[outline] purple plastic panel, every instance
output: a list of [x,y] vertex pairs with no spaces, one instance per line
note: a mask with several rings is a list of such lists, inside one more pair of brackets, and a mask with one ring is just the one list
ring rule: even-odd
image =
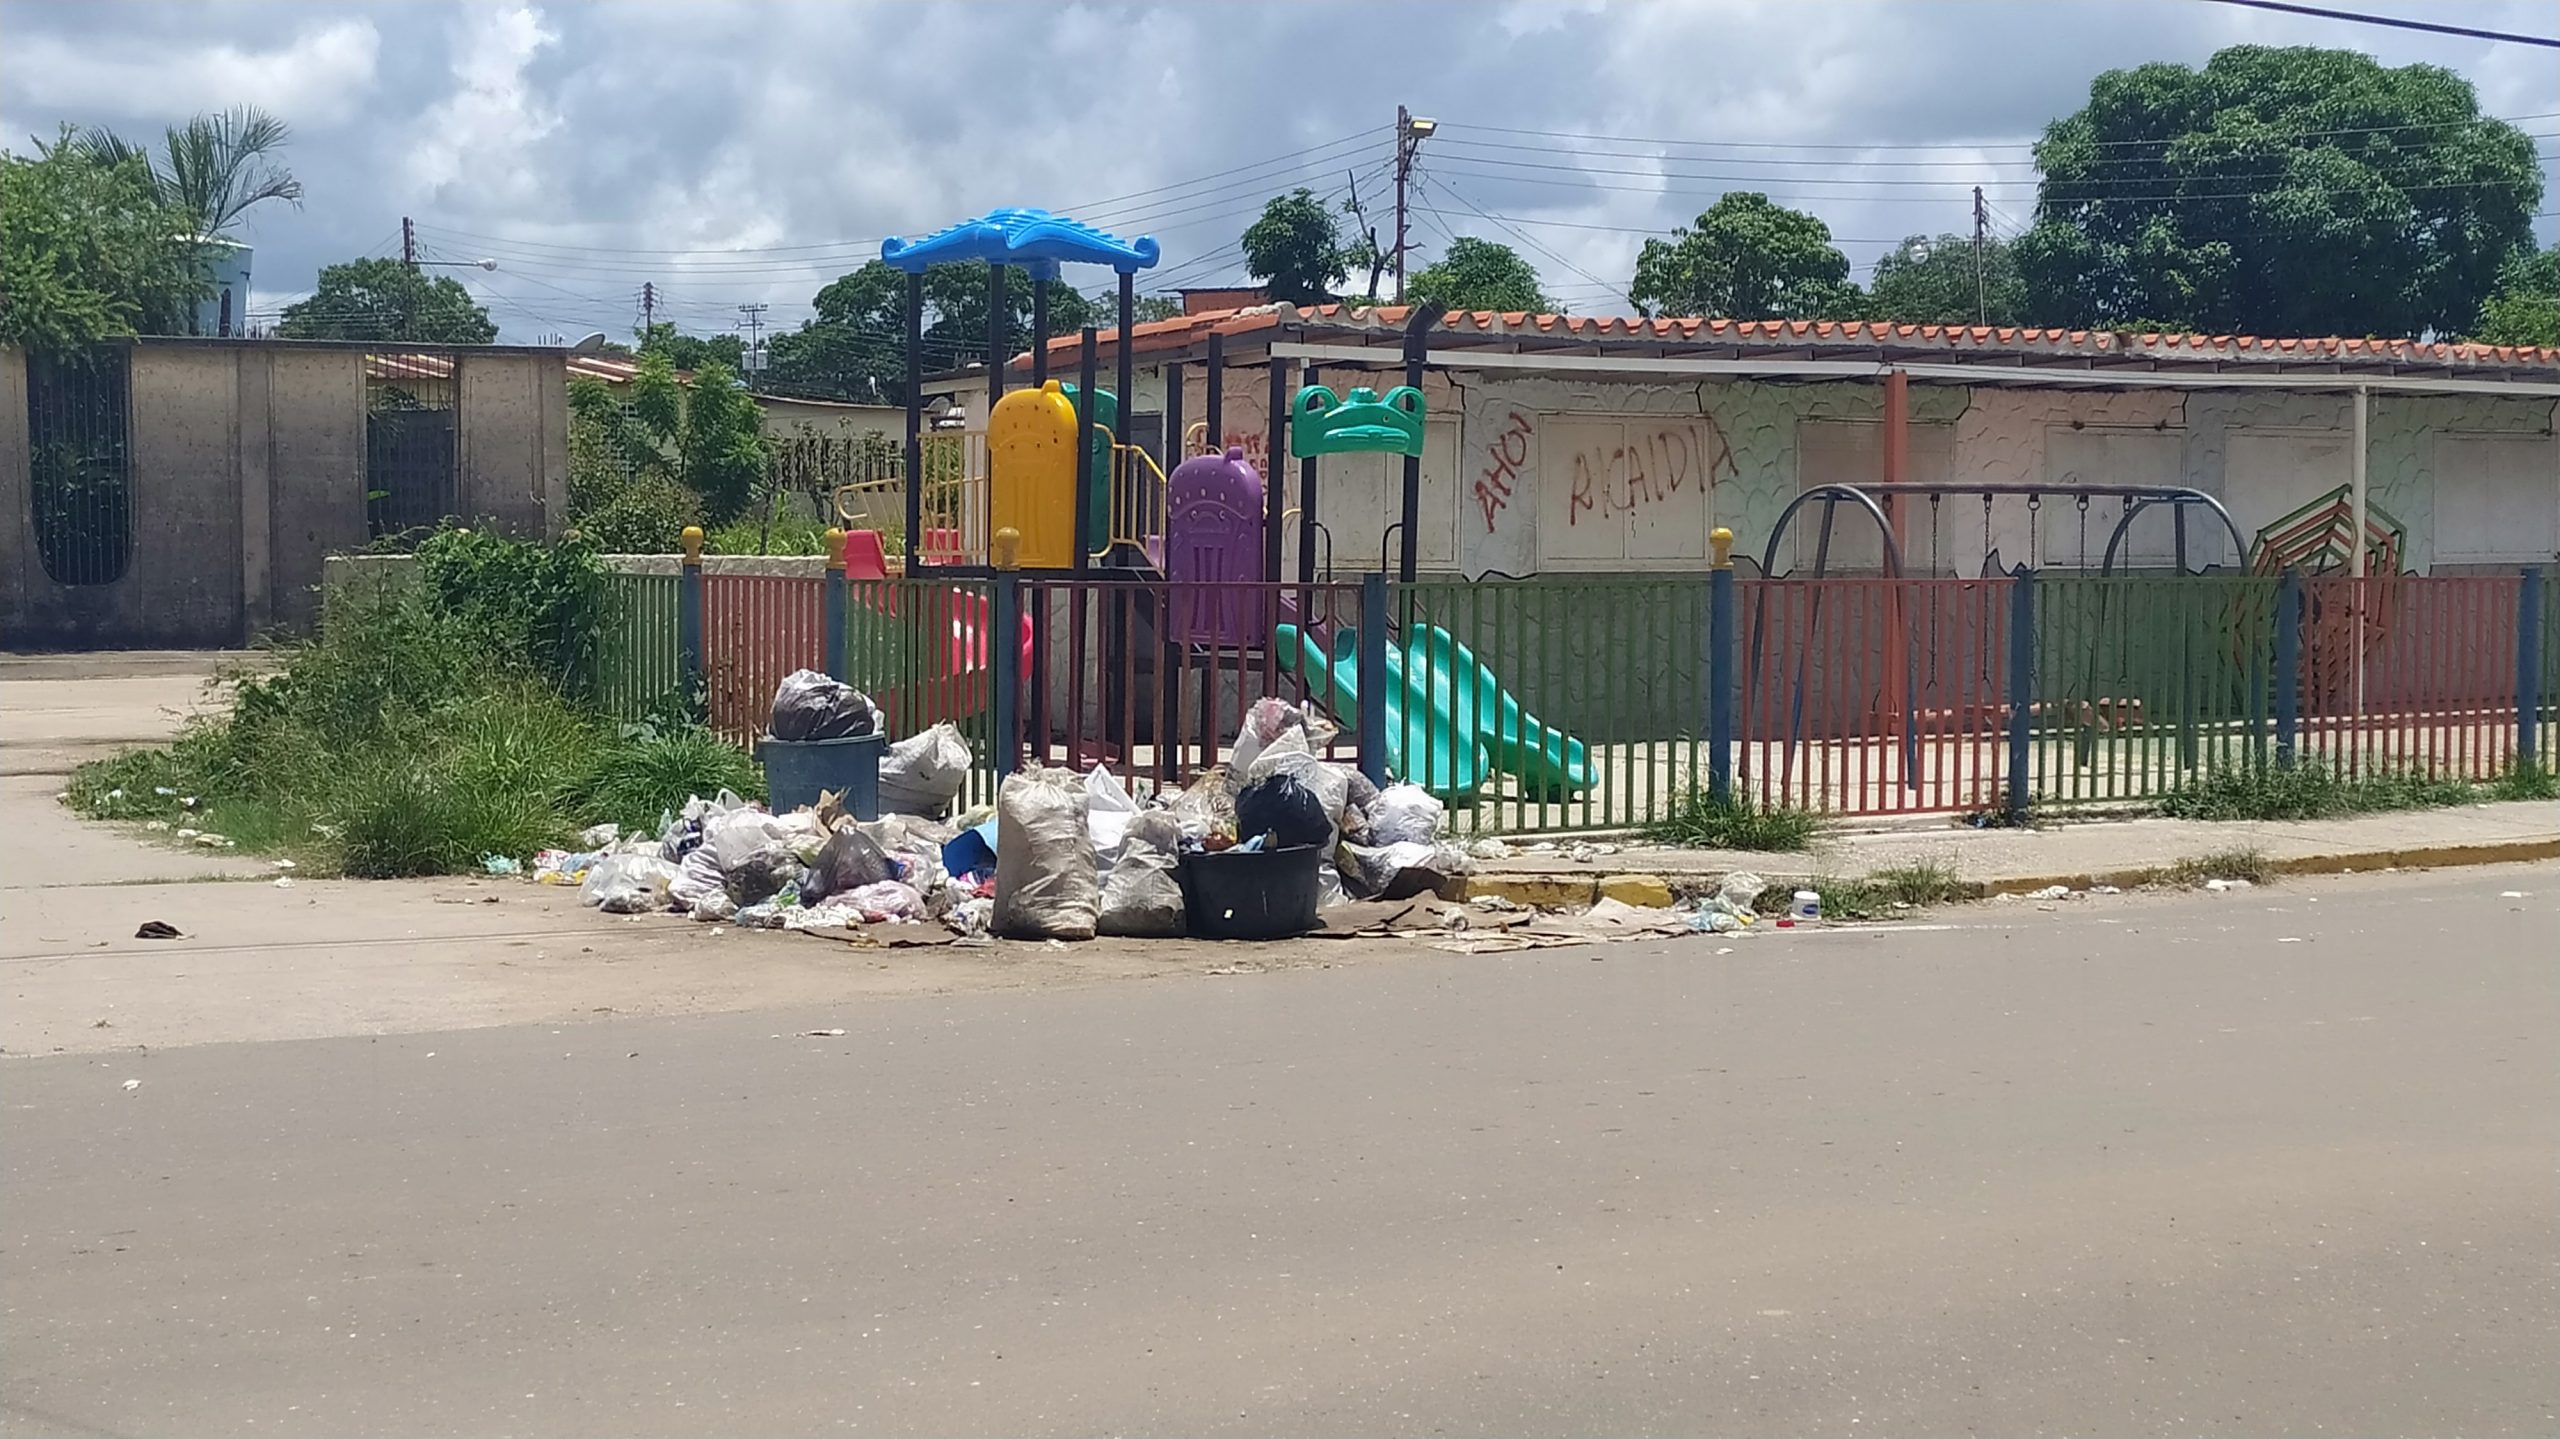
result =
[[[1172,581],[1209,581],[1249,584],[1262,582],[1264,481],[1235,446],[1218,455],[1195,456],[1179,465],[1168,478],[1165,572]],[[1178,592],[1174,603],[1188,609],[1171,623],[1171,632],[1187,632],[1202,642],[1254,647],[1269,642],[1266,597],[1258,590],[1204,587]]]

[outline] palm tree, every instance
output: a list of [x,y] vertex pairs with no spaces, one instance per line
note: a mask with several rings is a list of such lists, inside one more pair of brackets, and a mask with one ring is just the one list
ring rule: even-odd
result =
[[199,239],[223,235],[254,205],[279,198],[300,207],[302,184],[272,158],[291,138],[285,122],[253,106],[240,106],[216,115],[200,115],[165,132],[165,153],[157,156],[105,129],[93,127],[80,133],[74,142],[79,152],[100,165],[113,166],[136,160],[150,174],[159,198],[189,216]]

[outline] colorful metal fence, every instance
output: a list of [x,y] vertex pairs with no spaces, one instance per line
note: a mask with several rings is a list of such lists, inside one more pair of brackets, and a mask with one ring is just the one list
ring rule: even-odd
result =
[[683,702],[685,682],[680,613],[681,576],[614,573],[607,577],[608,616],[598,648],[596,692],[598,703],[608,715],[634,720],[664,705]]
[[[1136,570],[1087,575],[844,582],[840,577],[619,576],[600,689],[617,712],[639,711],[683,683],[686,583],[699,584],[698,672],[713,725],[743,743],[760,733],[775,685],[793,668],[830,668],[879,700],[894,737],[951,720],[981,759],[973,798],[1018,762],[1115,769],[1177,785],[1228,759],[1252,701],[1269,694],[1330,715],[1339,729],[1328,756],[1422,782],[1449,799],[1460,831],[1551,832],[1641,828],[1723,779],[1748,802],[1848,815],[2052,809],[2150,802],[2218,770],[2292,762],[2489,781],[2560,739],[2560,588],[2518,577],[2019,576],[1984,580],[1619,578],[1287,584],[1161,581]],[[1711,676],[1732,685],[1720,708]]]

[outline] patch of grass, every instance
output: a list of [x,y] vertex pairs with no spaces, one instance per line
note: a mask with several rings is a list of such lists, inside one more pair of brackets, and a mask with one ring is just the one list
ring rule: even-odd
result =
[[618,742],[597,756],[584,783],[582,814],[621,825],[625,831],[655,827],[665,813],[680,808],[690,796],[710,796],[725,788],[751,798],[763,795],[762,774],[753,759],[703,727],[633,726]]
[[2178,787],[2162,798],[2159,810],[2168,817],[2201,820],[2298,820],[2407,809],[2451,806],[2471,802],[2478,792],[2467,782],[2402,770],[2380,770],[2351,775],[2333,764],[2309,763],[2287,767],[2255,766],[2217,771]]
[[2253,848],[2227,848],[2181,859],[2161,873],[2160,882],[2177,888],[2196,888],[2213,879],[2245,880],[2254,885],[2268,882],[2273,872],[2263,851]]
[[2536,761],[2520,761],[2485,788],[2488,798],[2505,801],[2527,801],[2560,799],[2560,771]]
[[120,755],[80,768],[65,797],[81,813],[115,819],[219,832],[244,852],[292,855],[309,873],[391,877],[472,870],[487,853],[519,858],[561,843],[596,819],[647,827],[694,792],[763,792],[753,760],[683,719],[617,728],[564,694],[554,655],[516,634],[490,642],[487,588],[475,588],[465,605],[431,587],[352,594],[333,606],[320,636],[285,650],[277,673],[242,683],[230,714],[199,721],[170,746]]
[[1818,832],[1821,820],[1814,812],[1786,807],[1759,809],[1740,799],[1718,800],[1702,790],[1692,789],[1681,799],[1668,817],[1645,827],[1645,836],[1655,841],[1693,847],[1793,853],[1807,849]]
[[1809,886],[1819,894],[1825,919],[1863,920],[1895,917],[1908,911],[1969,897],[1971,891],[1947,864],[1926,860],[1879,869],[1862,878],[1817,877],[1804,884],[1785,882],[1767,885],[1754,900],[1754,909],[1765,915],[1785,914],[1791,907],[1795,889]]

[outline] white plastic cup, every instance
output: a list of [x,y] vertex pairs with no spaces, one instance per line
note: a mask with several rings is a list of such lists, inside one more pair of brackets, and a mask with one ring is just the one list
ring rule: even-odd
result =
[[1791,910],[1793,917],[1800,921],[1822,919],[1820,896],[1817,890],[1799,889],[1793,893]]

